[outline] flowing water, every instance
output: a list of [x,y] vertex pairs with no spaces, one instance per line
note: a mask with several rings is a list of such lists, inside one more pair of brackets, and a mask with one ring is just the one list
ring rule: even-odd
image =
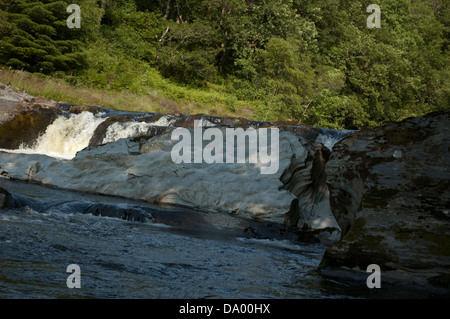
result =
[[[0,178],[0,185],[25,203],[20,208],[0,210],[0,297],[6,298],[243,298],[351,298],[379,296],[378,292],[367,289],[364,282],[359,289],[323,278],[316,271],[326,248],[323,244],[309,244],[283,239],[269,238],[263,239],[247,238],[225,228],[216,227],[225,217],[219,214],[211,215],[191,210],[169,207],[156,207],[138,201],[69,191]],[[61,116],[51,125],[32,148],[23,148],[12,152],[46,154],[57,158],[70,159],[80,150],[87,146],[97,126],[105,120],[103,114],[94,115],[84,112],[77,115]],[[125,220],[114,216],[100,216],[86,212],[86,207],[92,207],[96,202],[120,209],[132,208],[156,218],[145,222]],[[146,123],[120,123],[109,126],[104,143],[127,137],[139,135],[151,125]],[[78,264],[81,272],[81,289],[68,289],[66,282],[68,276],[67,265]],[[328,139],[321,135],[322,141],[329,142],[329,146],[343,136],[335,133]],[[170,125],[170,120],[163,118],[159,124]],[[227,215],[227,223],[233,218]],[[214,222],[204,223],[208,218]]]
[[[15,194],[20,194],[48,204],[37,210],[27,206],[20,209],[10,210],[0,210],[0,298],[55,298],[78,297],[107,298],[302,298],[341,297],[343,286],[322,279],[315,271],[326,247],[319,244],[304,244],[287,240],[251,239],[229,235],[225,232],[193,232],[189,228],[157,223],[146,223],[81,213],[66,203],[83,202],[133,203],[132,201],[46,188],[46,187],[0,179],[0,186]],[[65,283],[69,274],[65,271],[69,264],[79,264],[81,272],[81,289],[69,289]],[[176,210],[159,208],[170,217]],[[183,214],[195,213],[185,210]]]
[[[97,127],[107,119],[107,117],[116,115],[133,117],[136,120],[145,116],[146,113],[127,113],[109,110],[105,109],[106,112],[100,112],[96,114],[87,111],[76,114],[70,114],[60,115],[52,124],[48,126],[44,134],[38,138],[34,145],[30,146],[24,145],[18,149],[14,150],[0,149],[2,151],[14,153],[33,154],[42,154],[61,159],[71,159],[75,156],[77,152],[87,147]],[[116,122],[108,126],[105,136],[102,141],[103,144],[113,142],[123,138],[135,137],[145,135],[152,126],[172,126],[176,120],[167,116],[162,116],[160,119],[152,123],[134,121],[120,122]],[[320,132],[315,141],[322,143],[331,150],[333,145],[354,131],[346,130],[334,130],[319,128]],[[215,125],[202,117],[198,122],[202,126],[206,127]]]

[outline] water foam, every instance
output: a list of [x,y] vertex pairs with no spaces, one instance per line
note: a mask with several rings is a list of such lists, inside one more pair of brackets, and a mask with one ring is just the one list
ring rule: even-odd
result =
[[108,127],[107,131],[102,143],[107,143],[114,142],[122,138],[128,138],[138,136],[147,132],[150,126],[148,123],[142,122],[127,122],[123,123],[115,122]]
[[77,152],[87,147],[98,125],[102,123],[105,119],[95,115],[90,112],[82,112],[79,114],[71,114],[67,117],[62,115],[57,118],[53,123],[48,126],[44,134],[37,139],[35,145],[31,147],[22,146],[18,149],[14,150],[4,150],[13,153],[36,154],[41,154],[60,159],[71,159],[75,156]]
[[137,137],[144,134],[148,132],[149,128],[153,126],[171,126],[177,119],[171,119],[167,117],[163,116],[157,121],[153,123],[137,122],[126,122],[122,123],[116,122],[112,124],[108,127],[107,131],[102,143],[107,143],[114,142],[122,138],[126,138]]
[[[78,114],[71,114],[68,116],[61,115],[51,124],[47,128],[44,134],[39,137],[33,146],[22,145],[17,149],[13,150],[5,149],[0,149],[0,151],[23,154],[43,154],[54,158],[70,160],[76,156],[77,152],[87,147],[96,129],[106,119],[102,117],[103,113],[95,115],[90,112],[82,112]],[[146,133],[153,126],[172,126],[176,119],[164,116],[154,123],[136,122],[131,121],[123,123],[116,122],[110,125],[102,142],[103,144],[114,142],[122,138],[136,137]]]
[[338,130],[319,128],[321,130],[321,134],[317,135],[316,142],[317,142],[321,143],[330,150],[332,150],[334,145],[346,137],[356,132],[355,130]]

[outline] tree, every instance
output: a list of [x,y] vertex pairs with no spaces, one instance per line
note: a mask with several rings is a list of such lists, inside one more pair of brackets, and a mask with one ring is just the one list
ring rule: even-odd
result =
[[263,120],[274,119],[281,117],[281,116],[296,119],[300,118],[307,104],[313,95],[313,85],[314,73],[311,66],[309,56],[299,50],[300,44],[295,45],[295,41],[290,41],[279,38],[271,38],[267,44],[265,49],[260,52],[263,60],[262,67],[260,71],[261,76],[257,83],[265,92],[267,97],[266,102],[266,107],[263,111]]
[[34,72],[51,73],[58,70],[67,71],[81,69],[85,66],[85,57],[82,52],[83,41],[89,34],[89,23],[82,29],[69,29],[66,25],[67,14],[66,9],[68,5],[65,1],[38,1],[30,2],[22,0],[0,2],[0,12],[2,23],[0,30],[0,63],[18,69],[23,69]]

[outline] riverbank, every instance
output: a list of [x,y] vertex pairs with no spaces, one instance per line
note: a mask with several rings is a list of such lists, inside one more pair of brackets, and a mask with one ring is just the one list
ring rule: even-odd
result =
[[[253,239],[275,238],[300,240],[329,246],[318,268],[322,275],[366,289],[367,266],[374,264],[380,266],[383,283],[402,286],[428,294],[447,295],[448,285],[450,220],[448,216],[449,146],[449,112],[438,112],[361,132],[328,130],[322,128],[201,115],[176,115],[117,111],[96,107],[53,102],[10,92],[9,98],[0,99],[2,114],[0,127],[3,131],[0,156],[0,175],[7,179],[31,182],[92,194],[99,194],[142,201],[158,205],[172,205],[205,212],[204,217],[233,216],[260,223],[270,232],[263,235],[253,227],[229,226]],[[171,135],[178,127],[195,135],[196,130],[220,132],[229,129],[254,130],[279,129],[278,170],[275,174],[261,174],[260,165],[251,161],[227,163],[177,163],[170,158],[176,142]],[[234,144],[234,153],[249,146]],[[226,143],[219,141],[222,148]]]
[[239,101],[214,87],[198,90],[174,84],[167,80],[160,78],[161,86],[149,89],[144,93],[138,93],[127,90],[117,91],[71,84],[63,79],[17,70],[2,68],[0,72],[0,82],[5,84],[9,83],[13,89],[25,91],[33,96],[43,96],[52,100],[81,105],[93,105],[111,109],[141,112],[151,112],[171,114],[195,114],[202,113],[220,116],[229,116],[249,118],[255,117],[251,101]]

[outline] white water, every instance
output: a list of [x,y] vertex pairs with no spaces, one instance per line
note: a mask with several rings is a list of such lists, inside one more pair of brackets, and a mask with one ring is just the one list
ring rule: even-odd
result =
[[105,138],[102,141],[104,144],[116,141],[122,138],[127,138],[142,134],[144,134],[149,129],[149,124],[142,122],[129,122],[121,123],[115,122],[108,127]]
[[[30,147],[22,145],[19,149],[13,150],[0,149],[2,151],[13,153],[36,154],[42,154],[56,158],[69,160],[75,157],[77,152],[87,147],[96,129],[106,119],[101,117],[104,113],[95,115],[90,112],[83,112],[79,114],[71,114],[67,117],[61,115],[48,127],[43,135],[39,137],[34,145]],[[163,116],[159,120],[153,123],[137,122],[132,121],[122,123],[116,122],[110,125],[102,142],[103,144],[114,142],[120,139],[136,137],[146,133],[153,126],[172,126],[177,119]],[[334,144],[344,137],[342,133],[352,132],[323,130],[325,131],[317,137],[317,141],[322,143],[331,150]],[[215,124],[203,119],[199,121],[199,127],[204,127],[215,126]]]
[[42,154],[61,159],[71,159],[75,156],[77,152],[87,147],[94,132],[98,125],[102,123],[105,119],[97,116],[89,112],[83,112],[79,114],[71,114],[68,118],[64,116],[59,116],[52,124],[48,126],[44,134],[38,138],[35,145],[31,147],[25,147],[23,146],[15,150],[4,150],[13,153],[38,154]]
[[346,136],[351,134],[357,131],[351,130],[340,130],[322,129],[322,134],[317,135],[316,142],[317,142],[321,143],[330,150],[332,150],[334,145],[340,141]]
[[157,121],[153,123],[137,122],[126,122],[122,123],[116,122],[109,126],[106,133],[105,137],[102,142],[105,144],[106,143],[114,142],[122,138],[130,138],[139,136],[148,132],[149,128],[153,126],[170,126],[177,120],[168,118],[164,116]]
[[[59,159],[65,159],[69,160],[75,157],[77,152],[87,147],[96,129],[106,119],[100,117],[102,114],[95,115],[90,112],[83,112],[79,114],[72,114],[68,117],[63,116],[59,116],[52,124],[48,126],[44,134],[38,138],[34,146],[30,147],[22,146],[18,149],[13,150],[1,149],[0,150],[11,153],[36,154],[42,154]],[[136,122],[114,123],[109,126],[107,130],[106,135],[102,142],[107,143],[114,142],[122,138],[126,138],[135,137],[146,133],[151,126],[171,126],[175,120],[164,116],[154,123]]]

